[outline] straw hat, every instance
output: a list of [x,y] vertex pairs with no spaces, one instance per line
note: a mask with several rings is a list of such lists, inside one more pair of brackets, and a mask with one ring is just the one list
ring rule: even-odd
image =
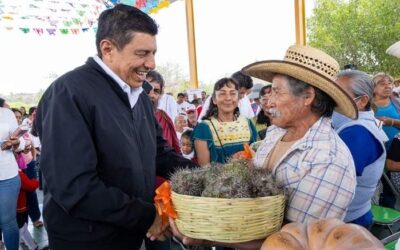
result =
[[321,90],[331,97],[337,105],[335,109],[336,111],[353,119],[357,119],[358,115],[357,109],[355,104],[351,97],[338,85],[334,81],[335,77],[339,70],[339,65],[337,61],[322,51],[314,48],[303,46],[295,45],[289,47],[283,60],[270,60],[257,62],[249,65],[243,68],[242,71],[246,74],[250,76],[272,82],[273,74],[284,74],[303,81]]

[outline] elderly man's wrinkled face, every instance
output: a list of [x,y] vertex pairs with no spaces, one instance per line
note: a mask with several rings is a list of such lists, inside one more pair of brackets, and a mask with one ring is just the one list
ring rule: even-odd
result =
[[293,95],[288,84],[288,79],[284,76],[280,75],[276,75],[273,79],[272,84],[272,90],[270,95],[268,103],[269,109],[268,111],[272,124],[282,128],[287,128],[291,126],[299,120],[299,118],[303,116],[304,112],[307,108],[304,103],[304,98]]

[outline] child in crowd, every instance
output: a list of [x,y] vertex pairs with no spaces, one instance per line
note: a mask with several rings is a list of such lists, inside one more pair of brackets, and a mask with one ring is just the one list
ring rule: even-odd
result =
[[22,169],[26,168],[26,164],[22,163],[24,162],[23,157],[18,164],[20,168],[19,170],[19,174],[21,182],[21,187],[20,192],[18,197],[17,208],[17,221],[20,233],[20,239],[21,243],[23,243],[27,246],[29,250],[40,249],[33,239],[28,229],[28,212],[26,198],[26,192],[30,192],[34,191],[38,188],[39,184],[38,179],[29,179],[27,175],[23,171]]
[[194,153],[193,141],[191,139],[192,134],[192,130],[190,128],[182,133],[180,141],[182,154],[184,158],[191,160],[194,162],[196,162],[196,161]]

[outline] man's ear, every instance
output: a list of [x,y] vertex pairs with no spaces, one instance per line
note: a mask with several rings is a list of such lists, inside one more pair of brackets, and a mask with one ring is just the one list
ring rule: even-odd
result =
[[312,87],[310,87],[306,89],[304,95],[304,103],[306,106],[310,106],[313,102],[315,99],[315,89]]
[[107,39],[103,39],[100,43],[101,58],[104,60],[111,61],[112,61],[112,53],[116,48],[115,44],[109,40]]

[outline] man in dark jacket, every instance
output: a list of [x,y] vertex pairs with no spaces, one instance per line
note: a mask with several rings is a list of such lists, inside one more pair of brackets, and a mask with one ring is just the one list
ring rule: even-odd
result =
[[156,36],[158,28],[154,20],[136,8],[125,5],[118,5],[100,14],[96,39],[98,55],[88,59],[87,63],[67,73],[56,80],[45,92],[39,104],[36,122],[37,129],[42,143],[42,157],[40,162],[45,184],[44,218],[49,237],[50,248],[54,250],[65,249],[84,250],[139,249],[146,233],[153,239],[162,239],[165,232],[152,200],[154,193],[155,175],[166,177],[177,167],[194,167],[193,163],[177,155],[166,143],[162,136],[162,132],[154,117],[152,105],[147,95],[142,88],[142,83],[149,71],[155,68]]

